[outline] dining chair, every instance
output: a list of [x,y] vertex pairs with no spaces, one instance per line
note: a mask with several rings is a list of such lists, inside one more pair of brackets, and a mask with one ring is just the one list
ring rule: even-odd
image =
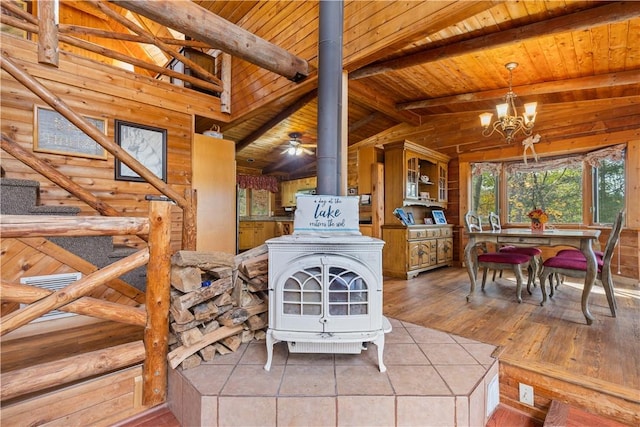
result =
[[[602,257],[596,256],[597,269],[596,280],[600,282],[604,288],[608,303],[613,317],[616,317],[617,304],[615,300],[615,292],[612,278],[611,267],[611,261],[615,247],[618,243],[621,232],[625,214],[623,209],[618,213],[605,247]],[[552,277],[552,275],[559,275],[585,279],[587,270],[587,261],[583,254],[581,257],[575,256],[557,255],[544,261],[540,278],[543,295],[542,306],[546,301],[546,293],[545,284],[548,278]],[[551,280],[549,279],[550,286],[550,297],[554,296],[554,287]]]
[[[522,268],[527,268],[528,272],[527,290],[531,295],[531,283],[533,274],[529,256],[515,253],[489,252],[485,245],[479,245],[479,250],[475,254],[475,260],[476,266],[483,269],[482,289],[485,288],[487,272],[489,269],[498,270],[502,270],[511,269],[516,277],[516,293],[518,302],[522,303],[521,293],[522,285],[524,278],[522,272]],[[465,227],[468,232],[482,231],[481,219],[475,213],[470,212],[465,215]]]
[[[529,256],[532,264],[533,277],[531,281],[535,287],[535,278],[539,273],[542,262],[541,258],[542,250],[536,247],[521,247],[509,245],[504,245],[497,250],[500,252],[523,254]],[[493,212],[490,212],[489,217],[489,222],[493,231],[501,231],[501,223],[499,215]]]

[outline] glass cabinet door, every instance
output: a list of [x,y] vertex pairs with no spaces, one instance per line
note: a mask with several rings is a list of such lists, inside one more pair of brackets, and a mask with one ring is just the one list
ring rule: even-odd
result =
[[447,181],[448,171],[446,163],[438,163],[438,202],[447,202],[448,197],[447,196],[448,192],[447,191]]
[[420,175],[419,164],[419,158],[411,158],[407,160],[407,171],[406,194],[406,198],[414,199],[418,198],[418,184]]

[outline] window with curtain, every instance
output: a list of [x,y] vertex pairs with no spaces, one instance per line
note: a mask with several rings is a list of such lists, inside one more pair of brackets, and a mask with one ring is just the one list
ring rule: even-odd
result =
[[[549,214],[551,224],[612,224],[618,212],[625,206],[625,145],[623,144],[583,154],[559,158],[546,159],[536,162],[472,163],[472,186],[470,206],[485,222],[489,212],[498,212],[498,208],[504,204],[507,209],[505,223],[529,223],[527,212],[539,207]],[[583,202],[584,196],[592,194],[592,206],[585,206]],[[506,194],[507,199],[503,201],[499,200],[500,194]],[[587,188],[583,188],[583,183],[587,183]]]

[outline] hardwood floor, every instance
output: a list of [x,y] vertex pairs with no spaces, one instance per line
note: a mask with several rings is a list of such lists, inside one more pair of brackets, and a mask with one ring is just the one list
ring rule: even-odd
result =
[[[586,324],[580,305],[582,288],[577,282],[568,282],[560,286],[544,307],[540,307],[541,291],[537,286],[531,296],[523,290],[523,303],[517,304],[515,293],[515,278],[508,274],[494,283],[488,281],[485,290],[478,289],[469,303],[465,298],[469,290],[469,280],[466,270],[459,268],[446,268],[424,273],[412,280],[384,279],[384,312],[387,316],[458,335],[501,347],[501,397],[515,394],[514,402],[506,403],[517,408],[517,383],[506,378],[517,369],[529,371],[522,376],[528,381],[549,381],[542,378],[556,378],[563,382],[581,388],[571,392],[583,395],[577,406],[586,407],[602,396],[607,405],[614,406],[612,398],[640,406],[640,289],[637,284],[623,285],[616,283],[617,317],[612,318],[602,287],[596,285],[591,293],[590,308],[595,319],[591,327]],[[554,394],[558,393],[550,383],[541,384],[541,398],[536,400],[537,411],[531,410],[542,420]],[[628,422],[639,423],[640,419],[637,411]],[[508,374],[503,376],[503,363]],[[611,415],[618,411],[611,409]]]

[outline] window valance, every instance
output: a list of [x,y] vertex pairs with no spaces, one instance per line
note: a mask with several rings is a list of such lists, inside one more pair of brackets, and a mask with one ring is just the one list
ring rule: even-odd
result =
[[278,186],[278,182],[277,178],[273,176],[259,175],[249,175],[237,174],[237,183],[239,188],[246,189],[263,190],[267,190],[273,193],[277,193],[279,191]]
[[[620,144],[613,146],[578,155],[575,155],[564,158],[559,158],[543,160],[533,163],[513,163],[505,164],[506,171],[509,173],[519,173],[537,172],[565,167],[570,167],[580,163],[585,162],[591,166],[596,167],[600,166],[601,161],[605,159],[616,161],[624,159],[626,144]],[[499,176],[503,163],[486,162],[472,163],[472,175],[480,175],[484,173],[491,173]]]

